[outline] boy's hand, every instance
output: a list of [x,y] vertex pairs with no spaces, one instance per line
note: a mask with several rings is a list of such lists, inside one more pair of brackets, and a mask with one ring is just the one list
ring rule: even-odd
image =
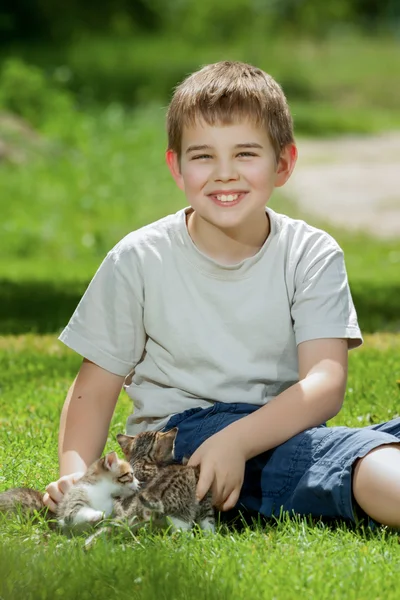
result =
[[245,457],[237,438],[233,438],[229,432],[222,430],[209,438],[196,450],[187,464],[193,466],[200,465],[200,475],[197,487],[197,496],[200,501],[210,489],[212,489],[213,503],[219,510],[225,511],[229,510],[235,506],[239,497],[244,478],[245,464]]
[[56,512],[57,508],[57,504],[60,502],[64,495],[70,487],[78,481],[84,474],[84,472],[77,472],[69,475],[65,475],[58,480],[49,484],[46,488],[46,493],[44,494],[43,501],[44,505],[48,507],[52,512]]

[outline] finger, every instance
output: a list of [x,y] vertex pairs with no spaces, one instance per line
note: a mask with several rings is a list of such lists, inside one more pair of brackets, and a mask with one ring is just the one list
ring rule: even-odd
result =
[[196,496],[199,501],[202,500],[211,487],[213,483],[214,479],[214,469],[208,469],[202,468],[200,471],[200,475],[196,490]]
[[225,493],[225,488],[221,487],[217,487],[217,485],[215,481],[214,480],[214,485],[212,489],[212,504],[219,509],[219,508],[223,503],[227,497],[228,493]]
[[214,478],[212,489],[212,501],[214,506],[222,505],[227,498],[231,492],[232,488],[231,486],[227,486],[226,481],[222,479]]
[[235,488],[228,497],[222,505],[220,509],[222,511],[226,511],[230,510],[235,507],[239,498],[240,492],[240,488]]
[[82,472],[77,472],[72,475],[72,483],[74,484],[82,478],[84,474],[83,470]]
[[58,483],[58,488],[62,495],[66,495],[65,494],[71,486],[72,485],[72,481],[70,479],[68,480],[59,480]]
[[52,502],[53,501],[56,505],[60,502],[64,495],[62,491],[61,492],[58,486],[58,482],[51,482],[46,488],[46,492],[47,492]]
[[58,480],[58,488],[62,494],[65,494],[70,488],[73,484],[73,478],[75,474],[71,475],[68,475],[63,477]]
[[51,499],[50,495],[46,492],[43,497],[43,503],[47,508],[53,512],[56,512],[57,508],[57,506],[55,502]]
[[229,496],[229,493],[227,496],[226,494],[223,496],[219,496],[214,502],[213,500],[213,504],[217,510],[221,511],[223,510],[223,506],[225,502]]
[[195,451],[190,458],[187,464],[189,466],[196,466],[200,464],[200,453],[199,453],[196,451]]

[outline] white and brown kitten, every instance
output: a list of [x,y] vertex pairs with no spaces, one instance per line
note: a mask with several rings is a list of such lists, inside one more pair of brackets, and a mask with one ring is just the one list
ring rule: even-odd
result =
[[8,490],[0,494],[0,512],[16,512],[19,508],[25,514],[33,514],[37,511],[43,513],[47,519],[54,521],[64,530],[82,530],[92,526],[103,518],[114,514],[114,508],[118,498],[126,498],[135,494],[139,487],[138,480],[134,477],[133,470],[129,462],[119,459],[114,451],[93,462],[82,478],[70,487],[58,505],[56,513],[49,511],[43,502],[44,494],[31,488],[16,488]]
[[127,461],[119,459],[116,453],[112,452],[92,464],[81,479],[76,482],[66,493],[57,508],[57,516],[58,522],[62,529],[82,530],[92,526],[102,520],[115,514],[115,504],[117,498],[127,498],[133,496],[139,488],[139,483],[133,473],[133,469]]

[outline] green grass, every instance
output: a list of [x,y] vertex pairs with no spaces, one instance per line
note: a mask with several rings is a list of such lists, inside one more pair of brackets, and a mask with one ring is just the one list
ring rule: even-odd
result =
[[46,541],[46,548],[38,540],[17,544],[8,549],[0,549],[0,593],[4,600],[44,600],[56,598],[103,599],[162,599],[185,600],[193,598],[222,600],[263,599],[295,600],[299,598],[321,600],[330,599],[368,600],[378,598],[394,599],[398,598],[399,548],[397,536],[384,531],[373,535],[353,532],[343,527],[333,530],[322,525],[310,528],[304,520],[293,522],[283,521],[278,525],[236,533],[223,533],[212,538],[183,535],[172,537],[157,537],[145,536],[130,543],[100,544],[87,554],[83,554],[80,542],[63,542],[58,538]]
[[[118,533],[111,539],[101,539],[86,553],[83,548],[85,537],[70,539],[49,530],[44,523],[26,522],[15,516],[7,519],[0,517],[0,597],[4,600],[70,598],[174,598],[280,599],[303,598],[329,599],[342,598],[367,599],[380,598],[397,599],[400,553],[397,534],[384,528],[374,530],[337,523],[314,522],[307,518],[281,519],[237,529],[222,525],[216,536],[184,534],[171,535],[142,532],[135,537]],[[66,392],[79,366],[80,358],[56,341],[55,335],[39,336],[3,336],[0,342],[1,393],[0,398],[0,491],[14,486],[25,485],[40,489],[57,476],[57,423]],[[400,391],[396,383],[400,361],[400,335],[377,334],[367,337],[364,347],[350,354],[349,382],[344,408],[331,424],[360,426],[389,419],[400,413]],[[106,450],[117,450],[115,434],[122,430],[131,407],[127,397],[122,393],[111,425]]]

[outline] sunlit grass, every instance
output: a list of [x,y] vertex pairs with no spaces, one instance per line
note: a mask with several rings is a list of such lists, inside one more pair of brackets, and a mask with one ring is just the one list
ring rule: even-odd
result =
[[[56,598],[140,598],[152,600],[156,597],[185,600],[189,598],[234,599],[341,599],[368,600],[375,598],[397,599],[400,556],[399,535],[384,528],[368,529],[364,523],[355,528],[343,522],[325,523],[303,518],[288,519],[284,514],[281,519],[240,525],[240,520],[230,528],[221,524],[216,535],[153,533],[145,531],[132,535],[117,529],[111,538],[100,537],[89,550],[85,550],[85,536],[71,539],[49,530],[45,522],[25,521],[17,516],[5,518],[0,516],[0,597],[4,600],[44,600]],[[80,364],[80,358],[58,342],[55,335],[30,335],[0,337],[0,371],[1,375],[0,412],[0,490],[22,485],[43,489],[48,482],[57,477],[57,433],[59,414],[68,388]],[[400,391],[396,382],[400,360],[400,334],[375,334],[366,336],[364,346],[350,353],[348,389],[343,409],[331,424],[361,426],[393,417],[400,413]],[[118,450],[114,435],[122,430],[131,408],[130,400],[122,393],[111,425],[106,450]]]
[[279,523],[246,529],[240,533],[223,530],[215,536],[196,536],[184,534],[154,536],[145,534],[135,539],[116,538],[110,541],[101,540],[88,552],[83,551],[83,540],[61,540],[59,536],[41,538],[30,531],[25,539],[0,548],[0,594],[4,600],[66,598],[95,599],[122,598],[152,600],[156,598],[184,600],[193,598],[210,599],[310,599],[327,600],[344,598],[354,600],[377,598],[397,599],[398,595],[399,549],[397,535],[383,530],[372,533],[351,530],[342,525],[333,528],[322,524],[310,525],[305,518],[292,521],[283,518]]

